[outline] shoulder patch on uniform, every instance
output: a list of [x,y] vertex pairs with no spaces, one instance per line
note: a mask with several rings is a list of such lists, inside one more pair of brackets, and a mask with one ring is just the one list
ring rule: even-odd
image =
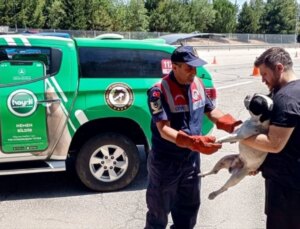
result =
[[161,90],[158,88],[153,88],[150,92],[149,96],[149,100],[151,112],[152,114],[156,114],[161,112],[163,111],[162,109],[161,94]]

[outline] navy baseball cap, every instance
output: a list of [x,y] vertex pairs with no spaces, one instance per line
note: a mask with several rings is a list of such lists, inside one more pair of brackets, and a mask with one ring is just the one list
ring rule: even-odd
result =
[[179,47],[175,49],[171,56],[171,61],[176,63],[177,62],[182,62],[194,67],[202,66],[208,63],[197,56],[195,55],[194,48],[191,46],[179,46]]

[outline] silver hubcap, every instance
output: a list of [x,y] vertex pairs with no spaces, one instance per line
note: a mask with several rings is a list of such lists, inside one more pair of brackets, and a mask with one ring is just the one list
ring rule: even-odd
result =
[[124,150],[121,148],[115,145],[104,145],[97,149],[92,155],[89,162],[90,170],[94,177],[99,180],[105,182],[112,182],[121,178],[127,170],[128,166],[128,158]]

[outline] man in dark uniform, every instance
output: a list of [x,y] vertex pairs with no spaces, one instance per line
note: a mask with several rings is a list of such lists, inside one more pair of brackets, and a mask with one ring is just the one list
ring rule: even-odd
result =
[[243,141],[243,143],[262,151],[269,152],[265,161],[261,167],[263,177],[265,178],[266,197],[265,208],[265,212],[267,216],[267,229],[300,229],[300,80],[297,79],[293,70],[293,63],[289,53],[282,48],[275,47],[267,50],[255,61],[255,66],[259,67],[263,82],[267,85],[272,95],[274,105],[270,122],[271,125],[267,134],[261,134],[250,138]]
[[204,65],[206,62],[197,57],[190,46],[180,46],[171,54],[172,68],[171,73],[154,86],[148,92],[148,102],[152,117],[151,127],[152,131],[152,150],[149,155],[148,160],[148,167],[149,181],[146,196],[148,210],[146,218],[146,229],[154,228],[156,229],[165,228],[168,222],[168,215],[170,212],[173,220],[173,224],[172,228],[183,229],[189,229],[195,226],[200,205],[200,180],[197,175],[200,171],[200,160],[199,153],[212,154],[222,147],[220,144],[215,143],[215,137],[211,136],[201,136],[201,130],[203,117],[205,113],[213,122],[217,123],[218,128],[231,132],[233,131],[235,126],[239,125],[241,121],[237,121],[229,114],[224,115],[220,110],[216,109],[212,102],[207,96],[202,81],[196,76],[196,67]]

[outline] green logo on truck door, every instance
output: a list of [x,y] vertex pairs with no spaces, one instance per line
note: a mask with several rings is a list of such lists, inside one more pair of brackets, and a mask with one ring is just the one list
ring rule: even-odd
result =
[[15,115],[20,117],[24,117],[29,116],[34,112],[35,112],[37,105],[37,99],[36,97],[31,91],[22,89],[13,92],[10,95],[7,102],[9,110]]
[[48,148],[47,117],[47,107],[40,105],[38,101],[46,101],[45,84],[45,65],[35,61],[19,61],[17,62],[2,62],[0,66],[0,86],[2,86],[0,90],[0,125],[1,151],[5,153],[34,152],[43,151]]

